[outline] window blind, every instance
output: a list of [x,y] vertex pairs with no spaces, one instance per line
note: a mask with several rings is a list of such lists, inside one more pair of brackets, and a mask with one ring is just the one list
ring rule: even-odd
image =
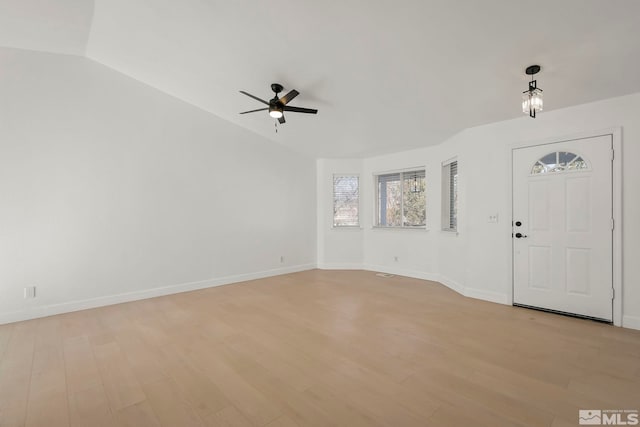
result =
[[449,164],[449,229],[457,229],[457,179],[458,175],[457,166],[457,160]]
[[457,231],[458,196],[458,169],[457,160],[453,160],[443,165],[442,174],[442,230]]
[[333,180],[333,227],[348,227],[359,226],[359,177],[356,175],[334,175]]

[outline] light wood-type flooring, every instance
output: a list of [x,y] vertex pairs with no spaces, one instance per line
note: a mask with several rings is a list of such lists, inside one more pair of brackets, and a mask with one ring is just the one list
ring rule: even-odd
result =
[[368,271],[326,271],[315,270],[0,326],[0,426],[177,426],[349,426],[577,426],[579,409],[640,409],[640,332],[603,324],[465,298],[439,284],[402,277],[382,278]]

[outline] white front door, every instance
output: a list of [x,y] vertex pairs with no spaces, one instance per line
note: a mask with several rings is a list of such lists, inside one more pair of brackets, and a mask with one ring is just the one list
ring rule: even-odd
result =
[[612,237],[612,135],[588,138],[523,148],[513,150],[513,220],[514,304],[534,307],[612,321],[613,280]]

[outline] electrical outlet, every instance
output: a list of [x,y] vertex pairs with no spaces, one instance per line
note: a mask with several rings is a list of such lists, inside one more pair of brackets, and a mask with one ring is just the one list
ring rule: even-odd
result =
[[285,258],[286,257],[282,256],[280,258],[280,263],[284,263],[285,262]]
[[489,215],[488,220],[489,223],[498,223],[498,217],[499,217],[497,213],[495,214]]
[[29,286],[24,288],[24,298],[27,299],[31,299],[36,297],[36,287],[34,286]]

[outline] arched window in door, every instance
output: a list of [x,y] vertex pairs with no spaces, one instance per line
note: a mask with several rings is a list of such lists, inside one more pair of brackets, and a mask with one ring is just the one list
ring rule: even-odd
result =
[[574,153],[558,151],[560,152],[553,152],[546,155],[536,161],[531,170],[532,175],[558,172],[562,172],[584,170],[589,168],[587,162],[580,156]]

